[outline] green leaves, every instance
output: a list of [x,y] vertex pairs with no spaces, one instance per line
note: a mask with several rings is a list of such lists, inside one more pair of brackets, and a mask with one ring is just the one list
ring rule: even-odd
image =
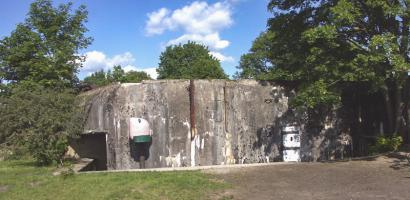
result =
[[376,142],[374,145],[370,146],[369,150],[372,154],[376,154],[394,151],[397,151],[400,146],[403,142],[403,138],[400,136],[396,136],[396,134],[392,135],[394,136],[388,137],[383,136],[379,136],[376,138]]
[[106,73],[102,70],[95,72],[91,74],[91,75],[84,78],[84,82],[91,85],[95,85],[98,86],[98,87],[107,85],[111,83],[111,80],[109,80],[107,73]]
[[11,87],[11,95],[7,97],[3,96],[0,97],[0,128],[2,130],[0,134],[0,143],[6,142],[9,145],[28,149],[30,154],[36,159],[39,164],[48,164],[60,161],[65,152],[68,142],[68,138],[76,135],[82,132],[83,119],[81,109],[75,105],[76,94],[70,89],[58,90],[52,90],[39,85],[28,82],[24,82]]
[[159,66],[157,70],[158,74],[158,79],[226,79],[227,77],[220,65],[219,60],[212,56],[209,51],[207,47],[201,45],[194,42],[188,42],[187,44],[171,46],[168,46],[165,51],[161,53]]
[[[378,0],[374,1],[360,1],[340,0],[336,1],[294,0],[271,0],[267,8],[273,13],[273,17],[268,20],[268,29],[272,36],[269,40],[265,41],[268,54],[263,54],[272,66],[265,69],[259,77],[266,79],[281,80],[296,82],[297,97],[296,104],[309,107],[326,103],[336,103],[340,98],[341,91],[355,84],[365,83],[372,88],[372,92],[386,90],[388,82],[400,85],[404,84],[409,70],[409,20],[407,2]],[[245,73],[259,62],[247,61],[240,67]],[[254,55],[252,49],[249,55]],[[262,60],[261,57],[253,60]]]
[[339,0],[335,6],[330,8],[331,13],[334,21],[338,26],[347,25],[353,25],[358,19],[361,15],[359,8],[355,6],[355,5],[352,1],[344,0]]
[[323,40],[329,43],[335,45],[333,46],[337,47],[337,43],[335,41],[337,38],[338,34],[336,30],[336,27],[331,25],[323,25],[325,26],[320,26],[307,30],[306,31],[302,33],[302,39],[311,44],[317,41],[318,40]]
[[327,83],[322,79],[319,80],[314,82],[310,84],[307,84],[302,86],[300,91],[298,91],[298,95],[297,96],[292,103],[297,106],[303,106],[309,108],[314,108],[319,105],[334,105],[340,103],[340,96],[329,89],[329,85],[332,85],[328,83]]
[[82,57],[77,54],[79,50],[85,48],[91,43],[92,39],[84,35],[87,30],[84,25],[87,19],[87,12],[84,6],[80,6],[73,14],[71,11],[71,3],[66,4],[62,4],[58,7],[54,8],[51,1],[47,0],[36,0],[31,6],[26,21],[18,25],[11,35],[0,41],[0,71],[2,71],[0,79],[8,80],[12,82],[29,81],[39,83],[46,86],[59,87],[72,87],[77,81],[76,73],[81,65]]
[[0,143],[5,142],[10,145],[28,149],[31,155],[41,164],[47,164],[58,161],[62,158],[68,143],[68,138],[82,131],[82,121],[81,113],[75,105],[75,94],[71,89],[78,81],[76,74],[84,57],[78,56],[78,51],[88,46],[92,39],[83,35],[87,30],[84,25],[87,19],[87,12],[84,6],[80,6],[76,11],[71,11],[71,3],[61,5],[55,8],[50,0],[38,0],[31,4],[30,10],[24,23],[19,23],[11,35],[0,40],[0,81],[6,81],[8,85],[3,85],[0,97]]
[[151,80],[151,78],[146,72],[140,71],[130,71],[126,73],[125,74],[123,78],[122,77],[122,82],[127,83],[136,83],[140,82],[144,80]]
[[270,46],[274,36],[273,36],[272,32],[268,31],[266,32],[262,32],[254,41],[251,48],[249,53],[242,55],[240,59],[239,66],[236,68],[242,71],[236,73],[235,78],[239,78],[250,79],[252,78],[257,79],[262,79],[262,76],[268,72],[272,66],[268,58],[270,51]]
[[114,82],[129,83],[136,83],[140,82],[144,80],[150,80],[151,78],[146,72],[140,71],[130,71],[125,73],[121,66],[119,64],[118,66],[114,66],[112,73],[111,71],[105,72],[102,70],[95,72],[89,76],[84,78],[84,82],[89,84],[92,85],[99,86],[97,87],[104,86],[110,84]]

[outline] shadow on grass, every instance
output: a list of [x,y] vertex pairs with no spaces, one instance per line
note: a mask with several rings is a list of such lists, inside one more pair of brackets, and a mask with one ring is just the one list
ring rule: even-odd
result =
[[5,165],[12,167],[43,167],[34,161],[30,160],[10,160],[5,162],[7,162],[7,164]]

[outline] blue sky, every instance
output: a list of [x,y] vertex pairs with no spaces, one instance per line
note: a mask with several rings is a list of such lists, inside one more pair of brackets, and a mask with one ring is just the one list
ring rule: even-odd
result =
[[[89,31],[87,35],[93,37],[95,41],[87,48],[80,52],[88,57],[79,75],[80,78],[100,69],[111,69],[113,65],[120,64],[128,70],[143,70],[155,77],[155,69],[158,65],[160,54],[167,45],[182,43],[191,40],[208,45],[213,55],[221,60],[221,64],[227,74],[234,75],[240,56],[248,51],[252,42],[266,27],[267,19],[271,16],[267,10],[267,0],[242,0],[198,1],[170,0],[152,0],[148,1],[128,0],[73,0],[75,8],[82,4],[86,5],[89,13],[87,25]],[[10,35],[16,24],[25,20],[31,0],[1,0],[0,15],[0,38]],[[56,4],[69,2],[65,0],[54,0]]]

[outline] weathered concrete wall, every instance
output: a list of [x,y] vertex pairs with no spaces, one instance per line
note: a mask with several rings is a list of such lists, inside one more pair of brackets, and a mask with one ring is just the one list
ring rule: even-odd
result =
[[89,111],[85,130],[88,131],[107,132],[107,169],[117,169],[138,168],[140,164],[136,163],[135,148],[129,142],[128,121],[129,117],[140,117],[148,120],[154,133],[152,143],[149,148],[149,156],[146,162],[146,167],[168,167],[244,163],[281,161],[281,128],[287,124],[296,124],[302,127],[302,160],[315,160],[323,158],[327,143],[335,143],[337,139],[329,139],[328,135],[336,135],[340,133],[334,128],[335,120],[329,120],[320,129],[305,130],[305,114],[300,114],[288,108],[288,102],[292,95],[280,87],[270,82],[259,82],[251,80],[232,81],[218,80],[194,80],[195,118],[197,134],[191,141],[189,86],[189,80],[159,80],[140,83],[114,85],[85,93],[81,95]]

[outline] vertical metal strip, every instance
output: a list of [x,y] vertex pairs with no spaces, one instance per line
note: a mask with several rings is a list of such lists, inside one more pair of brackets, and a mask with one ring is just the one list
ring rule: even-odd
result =
[[191,79],[190,81],[189,92],[190,110],[190,116],[191,134],[191,140],[193,140],[195,138],[196,134],[195,115],[195,99],[194,97],[195,93],[195,89],[194,80]]
[[226,86],[227,88],[226,80],[223,88],[224,102],[224,118],[225,132],[228,132],[228,121],[227,117],[228,113],[227,113],[228,108],[227,105],[228,107],[227,95]]

